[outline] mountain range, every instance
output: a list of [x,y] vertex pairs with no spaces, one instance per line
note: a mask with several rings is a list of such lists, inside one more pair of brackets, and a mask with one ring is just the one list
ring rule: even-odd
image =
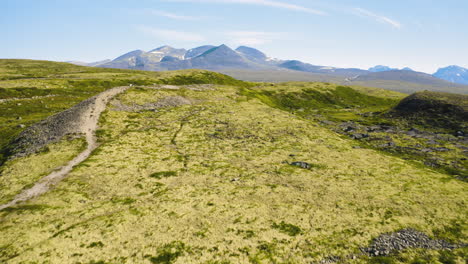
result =
[[280,60],[269,57],[264,53],[254,48],[243,46],[233,49],[223,44],[219,46],[209,45],[202,46],[187,50],[174,48],[166,45],[149,51],[135,50],[122,55],[112,60],[107,60],[88,64],[80,62],[70,62],[75,64],[107,68],[115,68],[154,71],[179,70],[186,69],[203,69],[221,72],[243,80],[256,81],[260,79],[282,81],[308,80],[313,81],[317,80],[358,85],[373,85],[378,87],[406,92],[412,92],[420,90],[447,91],[462,93],[468,93],[468,74],[468,70],[458,66],[451,66],[439,69],[434,75],[414,71],[407,67],[401,69],[393,68],[388,66],[378,65],[367,70],[355,68],[343,68],[315,65],[297,60]]
[[377,66],[372,67],[368,69],[368,71],[373,72],[379,72],[392,71],[396,70],[409,71],[414,71],[411,68],[407,67],[400,69],[396,68],[392,68],[388,66],[381,65],[377,65]]

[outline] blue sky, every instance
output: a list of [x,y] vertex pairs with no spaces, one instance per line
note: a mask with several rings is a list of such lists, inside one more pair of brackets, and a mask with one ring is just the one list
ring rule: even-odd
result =
[[252,46],[263,51],[269,56],[282,59],[297,59],[317,65],[366,68],[379,64],[400,67],[408,66],[416,70],[431,73],[438,68],[453,64],[468,68],[468,1],[462,0],[289,0],[103,0],[0,0],[2,12],[0,19],[0,58],[23,58],[55,60],[59,61],[76,60],[90,62],[115,57],[135,49],[149,50],[167,44],[175,47],[190,48],[206,44],[226,44],[234,48],[240,45]]

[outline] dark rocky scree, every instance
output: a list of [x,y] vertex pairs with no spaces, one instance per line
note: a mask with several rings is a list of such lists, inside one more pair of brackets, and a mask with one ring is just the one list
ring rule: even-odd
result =
[[459,245],[452,244],[443,240],[436,240],[419,231],[410,228],[406,228],[392,233],[383,234],[373,240],[368,247],[361,248],[361,253],[347,256],[345,257],[331,256],[326,258],[320,262],[321,264],[336,263],[346,263],[350,259],[356,259],[362,256],[374,257],[381,256],[387,256],[409,248],[417,248],[439,250],[451,250],[468,246],[467,244],[457,244]]
[[361,249],[363,250],[361,251],[370,256],[386,256],[396,251],[403,250],[409,248],[413,248],[434,249],[439,250],[444,249],[448,249],[452,250],[461,247],[465,247],[468,245],[454,245],[442,240],[434,240],[429,237],[425,234],[416,230],[408,228],[392,233],[387,234],[383,234],[373,240],[369,247]]
[[6,150],[7,156],[13,158],[25,156],[36,152],[51,143],[57,142],[67,135],[73,134],[77,135],[81,133],[80,125],[84,114],[90,109],[92,105],[96,103],[97,97],[95,96],[80,103],[69,109],[49,117],[46,119],[27,128],[17,136]]
[[[468,157],[468,138],[464,131],[457,131],[452,134],[437,133],[428,131],[423,131],[415,128],[405,129],[389,125],[377,125],[365,126],[351,121],[338,123],[325,120],[321,122],[323,125],[332,129],[336,132],[366,143],[375,148],[394,153],[406,154],[423,160],[425,165],[434,168],[446,167],[456,169],[461,174],[459,178],[463,180],[467,178],[466,174],[468,174],[466,166],[463,164]],[[419,140],[421,144],[406,145],[402,146],[393,141],[392,136],[402,136],[404,135]],[[439,155],[445,153],[455,152],[457,148],[461,155],[457,154],[460,158],[447,160]],[[444,146],[448,144],[454,147],[454,150]]]
[[157,109],[169,107],[174,107],[184,105],[189,105],[193,102],[187,98],[180,96],[169,96],[157,101],[158,102],[153,102],[142,105],[135,104],[131,105],[126,105],[117,100],[113,100],[111,103],[113,107],[113,110],[130,112],[151,111],[157,111]]
[[[468,115],[466,103],[468,96],[462,95],[457,95],[440,93],[420,92],[411,95],[402,100],[393,110],[385,115],[391,118],[401,118],[409,121],[415,124],[430,126],[454,131],[467,129]],[[448,96],[448,100],[440,99]]]
[[405,98],[397,105],[392,113],[396,114],[409,115],[426,113],[433,114],[451,114],[454,118],[462,120],[468,120],[468,114],[462,107],[457,105],[444,102],[440,100],[423,98],[416,93]]

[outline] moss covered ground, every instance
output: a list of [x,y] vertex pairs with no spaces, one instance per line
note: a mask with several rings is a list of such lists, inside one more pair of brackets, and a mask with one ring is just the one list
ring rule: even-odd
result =
[[40,179],[53,171],[59,167],[64,165],[86,148],[86,141],[82,138],[70,139],[66,138],[57,143],[51,144],[43,149],[39,153],[7,161],[1,168],[0,174],[1,178],[0,185],[0,204],[5,204],[11,200],[23,190],[29,188]]
[[242,93],[250,98],[255,98],[272,107],[286,111],[305,119],[310,120],[341,134],[354,138],[358,135],[363,136],[356,143],[362,147],[371,148],[402,158],[414,161],[419,165],[430,167],[464,180],[468,180],[468,146],[465,133],[468,126],[466,107],[468,100],[468,96],[446,93],[422,92],[407,96],[400,93],[373,88],[338,86],[332,84],[314,83],[284,83],[280,84],[264,84],[256,87],[242,88]]
[[[444,239],[456,244],[468,242],[467,215],[467,183],[441,171],[365,146],[360,142],[337,133],[320,122],[326,119],[334,122],[356,120],[373,124],[375,120],[362,119],[362,113],[386,111],[397,104],[403,95],[382,90],[343,87],[318,83],[263,84],[258,86],[222,79],[210,81],[217,84],[200,87],[182,84],[205,83],[189,72],[187,78],[181,73],[158,83],[178,85],[178,87],[148,84],[137,86],[118,96],[101,117],[98,135],[101,144],[87,160],[75,168],[70,175],[52,190],[36,199],[0,212],[0,262],[11,263],[318,263],[326,258],[354,256],[347,263],[464,263],[467,257],[466,247],[450,251],[442,250],[410,249],[384,257],[369,258],[359,251],[380,234],[413,227],[437,239]],[[156,103],[170,97],[184,98],[187,103],[162,106]],[[47,153],[27,157],[23,164],[45,163]],[[311,168],[305,169],[289,165],[298,161],[307,162]],[[13,171],[15,163],[3,165],[4,171]],[[152,109],[140,107],[152,104],[160,106]],[[67,145],[58,145],[57,150],[49,149],[54,153]],[[19,171],[10,177],[21,179]],[[10,187],[2,186],[2,192]]]
[[128,70],[96,68],[79,66],[67,63],[61,63],[45,61],[27,60],[0,59],[0,165],[4,159],[2,149],[27,126],[44,119],[49,116],[64,110],[96,94],[112,87],[130,85],[175,84],[212,83],[245,85],[247,84],[217,73],[195,70],[164,72],[149,72]]

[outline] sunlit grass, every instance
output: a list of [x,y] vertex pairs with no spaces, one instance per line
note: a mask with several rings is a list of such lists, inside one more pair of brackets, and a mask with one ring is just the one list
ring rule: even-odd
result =
[[83,151],[86,146],[86,141],[82,138],[81,138],[71,140],[65,139],[57,143],[51,144],[38,153],[8,161],[2,166],[0,173],[0,205],[9,202],[13,197],[21,192],[21,190],[31,187],[42,177],[47,175],[59,167],[64,165],[82,151]]
[[[155,102],[166,96],[184,96],[195,104],[140,112],[115,111],[110,107],[101,117],[100,147],[53,190],[27,205],[47,205],[39,210],[1,211],[0,248],[6,249],[0,260],[11,259],[9,263],[18,263],[32,259],[60,262],[163,263],[306,263],[332,256],[346,256],[357,252],[379,234],[409,227],[415,228],[430,235],[458,242],[467,242],[466,209],[467,183],[370,149],[355,149],[355,142],[296,115],[271,106],[253,97],[249,98],[236,86],[214,86],[216,90],[200,91],[187,90],[162,90],[134,88],[116,98],[126,104]],[[444,252],[408,250],[403,259],[432,258],[438,260]],[[308,170],[288,165],[295,160],[316,165]],[[457,251],[446,258],[462,259],[464,252]],[[368,259],[357,259],[354,263],[366,263]],[[334,89],[328,86],[318,89]]]

